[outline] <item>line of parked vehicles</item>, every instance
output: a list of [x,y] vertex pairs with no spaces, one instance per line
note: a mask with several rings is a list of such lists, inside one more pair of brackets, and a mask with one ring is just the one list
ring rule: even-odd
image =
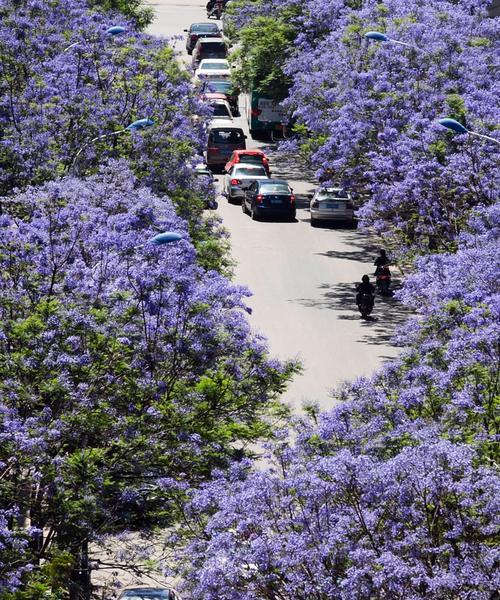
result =
[[[239,104],[239,94],[231,82],[231,69],[228,60],[229,46],[216,23],[193,23],[186,31],[186,51],[192,58],[195,80],[199,83],[201,96],[212,108],[213,116],[208,125],[205,157],[206,163],[197,170],[201,174],[223,173],[222,193],[230,203],[241,203],[242,211],[255,221],[265,217],[282,217],[294,221],[296,217],[296,198],[293,190],[287,181],[272,177],[268,158],[262,150],[247,149],[245,132],[232,118],[240,115]],[[322,183],[309,198],[310,223],[313,228],[325,222],[340,221],[355,224],[356,201],[353,194],[341,187]],[[267,135],[273,142],[278,135],[285,137],[286,126],[284,114],[279,105],[274,99],[265,97],[254,90],[248,94],[245,113],[251,137],[257,138]],[[373,308],[373,295],[376,290],[382,295],[390,296],[391,273],[387,264],[377,266],[375,286],[368,282],[363,293],[357,293],[357,305],[363,318],[368,318]],[[214,16],[214,9],[220,19],[226,2],[219,0],[210,0],[207,6],[207,17]],[[363,289],[365,281],[360,284]]]
[[[256,220],[264,216],[283,217],[295,220],[296,210],[295,194],[286,180],[271,178],[268,159],[262,151],[247,149],[247,136],[239,124],[234,121],[234,116],[239,116],[239,94],[231,82],[231,69],[228,60],[229,46],[217,24],[210,22],[192,23],[186,31],[186,52],[191,56],[195,79],[200,87],[200,95],[212,108],[213,116],[208,125],[207,146],[205,153],[206,169],[198,170],[224,173],[223,193],[231,203],[241,202],[242,210]],[[320,186],[310,198],[311,225],[315,226],[325,221],[340,221],[355,222],[355,205],[351,194],[340,187],[330,187]],[[274,99],[261,96],[255,90],[248,95],[246,116],[251,137],[267,136],[274,138],[280,131],[283,135],[285,128],[283,111]],[[207,17],[214,8],[213,4],[207,8]]]

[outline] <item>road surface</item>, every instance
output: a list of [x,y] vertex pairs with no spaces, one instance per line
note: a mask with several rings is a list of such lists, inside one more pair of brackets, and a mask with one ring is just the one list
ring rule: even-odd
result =
[[[407,314],[395,300],[377,298],[373,321],[361,320],[354,304],[355,286],[363,274],[373,272],[373,262],[377,254],[377,243],[365,233],[345,226],[314,228],[310,226],[306,195],[312,191],[315,185],[310,173],[282,159],[274,160],[275,148],[249,139],[248,147],[260,147],[270,153],[273,176],[286,178],[294,189],[297,199],[297,222],[254,222],[242,212],[239,205],[231,205],[223,198],[219,198],[219,212],[231,234],[233,257],[236,261],[235,278],[237,283],[247,285],[254,294],[249,303],[253,310],[251,318],[252,327],[268,337],[271,354],[281,358],[299,357],[304,367],[303,375],[296,376],[283,398],[298,411],[303,402],[315,402],[325,410],[334,402],[329,392],[343,382],[361,375],[369,375],[385,360],[396,355],[398,351],[390,342],[394,327],[405,320]],[[181,60],[187,61],[183,30],[193,22],[206,22],[205,4],[187,0],[157,0],[148,2],[155,9],[156,19],[149,29],[150,33],[163,37],[183,36],[173,42]],[[246,128],[245,119],[241,117],[235,120]]]

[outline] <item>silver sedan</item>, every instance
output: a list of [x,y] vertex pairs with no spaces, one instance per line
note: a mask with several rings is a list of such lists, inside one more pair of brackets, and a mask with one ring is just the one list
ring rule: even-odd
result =
[[325,188],[318,188],[310,198],[310,218],[311,226],[315,226],[321,221],[338,221],[355,222],[355,217],[354,213],[356,209],[350,193],[342,188],[331,187]]
[[237,200],[242,200],[244,196],[244,188],[249,186],[253,181],[261,179],[268,179],[268,175],[266,170],[263,166],[246,163],[238,163],[233,165],[230,170],[225,172],[224,187],[225,194],[229,202],[233,202]]

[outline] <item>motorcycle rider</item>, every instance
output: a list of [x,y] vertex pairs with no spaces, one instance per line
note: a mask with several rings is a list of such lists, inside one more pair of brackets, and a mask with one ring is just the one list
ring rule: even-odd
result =
[[219,12],[222,12],[223,8],[224,8],[225,4],[224,0],[209,0],[206,6],[207,14],[207,16],[211,16],[212,12],[213,11],[214,11],[217,5],[221,5],[219,7]]
[[386,251],[385,249],[380,249],[380,253],[378,257],[375,259],[374,264],[376,267],[375,276],[377,273],[377,271],[379,267],[387,266],[390,264],[390,260],[387,256]]
[[376,285],[380,292],[384,295],[392,295],[392,293],[389,289],[391,282],[391,273],[389,267],[390,261],[384,249],[380,249],[380,255],[375,259],[374,264],[376,267],[374,274],[376,278]]
[[356,304],[359,306],[363,294],[369,294],[371,299],[371,308],[373,309],[374,304],[374,300],[375,288],[370,282],[369,276],[365,274],[362,278],[361,283],[357,287]]

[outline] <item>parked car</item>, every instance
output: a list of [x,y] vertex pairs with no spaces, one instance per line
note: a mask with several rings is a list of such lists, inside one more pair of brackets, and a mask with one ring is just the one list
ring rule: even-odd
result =
[[[208,184],[213,184],[219,180],[214,177],[212,172],[206,164],[201,163],[194,167],[194,174],[201,179],[205,179]],[[218,202],[213,198],[207,198],[205,201],[204,209],[209,209],[213,210],[218,208]]]
[[196,43],[199,37],[205,37],[203,38],[211,37],[215,37],[219,38],[221,36],[221,32],[217,24],[213,23],[192,23],[189,28],[184,30],[187,34],[186,41],[186,49],[188,54],[191,54]]
[[265,153],[262,150],[246,149],[244,150],[235,150],[231,155],[228,162],[225,167],[226,172],[230,170],[232,166],[238,163],[261,165],[265,168],[268,176],[271,177],[271,174],[268,159]]
[[215,92],[224,94],[231,107],[234,116],[239,114],[239,92],[233,88],[231,81],[218,79],[211,79],[203,82],[201,88],[202,93]]
[[224,180],[224,190],[229,202],[233,202],[237,200],[242,200],[244,196],[244,189],[251,183],[257,180],[268,179],[268,175],[266,169],[261,165],[240,163],[233,166],[227,171]]
[[125,599],[128,600],[181,600],[179,595],[172,589],[156,587],[137,587],[135,588],[129,588],[122,591],[119,597],[119,600]]
[[209,99],[208,102],[213,110],[213,119],[227,119],[231,121],[233,120],[231,109],[228,102],[224,99]]
[[246,136],[241,128],[226,120],[221,119],[210,121],[208,128],[208,137],[206,155],[206,164],[213,170],[220,169],[221,171],[235,149],[246,149]]
[[192,65],[195,69],[203,59],[214,58],[226,58],[228,53],[228,48],[226,43],[222,37],[199,37],[192,52]]
[[195,78],[200,79],[218,79],[225,78],[229,79],[230,75],[230,67],[229,62],[225,59],[202,59],[199,65],[195,72]]
[[256,180],[249,187],[244,190],[244,195],[242,203],[242,209],[244,213],[250,214],[253,220],[259,220],[262,216],[284,217],[291,221],[295,220],[296,212],[295,196],[292,189],[285,180],[276,179]]
[[315,226],[322,221],[345,221],[355,223],[355,218],[354,213],[356,209],[350,193],[340,187],[319,187],[310,198],[310,220],[311,226]]

